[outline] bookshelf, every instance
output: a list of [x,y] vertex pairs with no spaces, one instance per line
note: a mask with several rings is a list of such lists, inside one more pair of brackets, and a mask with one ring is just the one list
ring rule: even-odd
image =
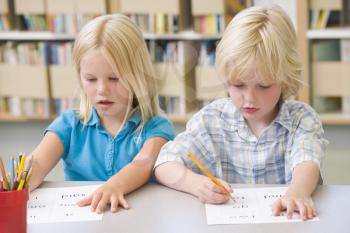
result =
[[[14,27],[10,30],[0,30],[0,46],[4,46],[9,42],[16,45],[28,43],[36,44],[41,43],[47,46],[46,59],[43,65],[21,65],[21,67],[28,66],[25,73],[28,79],[24,86],[28,87],[36,86],[30,91],[19,91],[19,86],[9,84],[8,79],[14,77],[20,77],[25,76],[14,69],[9,74],[8,65],[0,59],[0,96],[17,96],[21,93],[18,98],[40,98],[45,100],[46,113],[44,115],[12,114],[0,110],[0,121],[23,122],[52,120],[60,111],[75,104],[73,97],[77,97],[78,77],[71,63],[56,63],[51,60],[63,60],[52,58],[55,46],[59,47],[74,42],[76,34],[85,22],[95,16],[107,13],[122,13],[127,15],[143,29],[145,39],[151,49],[150,44],[162,43],[176,48],[177,60],[153,61],[158,80],[160,96],[174,98],[179,102],[178,111],[166,113],[174,123],[185,123],[204,104],[214,99],[227,96],[223,82],[218,78],[213,64],[200,64],[200,45],[204,43],[216,43],[221,37],[221,33],[212,33],[194,32],[193,27],[194,17],[199,14],[219,14],[222,19],[222,27],[224,27],[228,3],[234,2],[247,4],[251,1],[222,0],[208,1],[205,5],[202,1],[170,0],[163,1],[157,0],[152,0],[145,2],[137,0],[16,0],[0,0],[0,7],[4,2],[9,5],[6,15],[12,9]],[[194,12],[190,12],[191,6],[195,8]],[[3,9],[0,15],[5,14]],[[162,52],[166,54],[166,49]]]
[[300,38],[301,42],[303,60],[307,71],[305,80],[310,84],[305,96],[307,101],[320,113],[321,120],[324,124],[335,125],[350,125],[350,81],[349,77],[350,69],[350,23],[349,19],[350,11],[349,5],[350,1],[346,0],[323,1],[319,0],[314,0],[304,1],[300,0],[298,10],[301,16],[305,18],[304,22],[299,23],[300,27],[305,29],[304,38]]

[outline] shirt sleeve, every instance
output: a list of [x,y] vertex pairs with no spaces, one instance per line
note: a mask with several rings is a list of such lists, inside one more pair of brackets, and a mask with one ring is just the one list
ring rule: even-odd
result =
[[290,162],[292,170],[293,170],[295,166],[302,162],[307,161],[312,161],[316,163],[320,168],[328,143],[328,142],[325,138],[324,133],[321,122],[316,112],[312,109],[309,109],[303,113],[300,119],[299,124],[295,130],[294,140],[291,146],[291,151],[290,155],[291,160]]
[[146,123],[143,130],[145,138],[144,142],[145,141],[149,139],[156,137],[161,137],[168,141],[173,139],[175,135],[175,133],[174,128],[172,124],[167,118],[161,116],[158,116],[154,117]]
[[192,170],[198,173],[202,173],[199,169],[188,157],[189,152],[193,153],[203,165],[213,172],[215,172],[215,163],[210,149],[212,144],[210,137],[207,131],[206,124],[204,120],[202,112],[200,111],[192,117],[192,119],[188,122],[186,126],[186,130],[178,135],[173,141],[170,141],[162,147],[161,151],[155,164],[155,168],[156,167],[166,162],[175,161],[181,162],[187,167]]
[[55,133],[61,141],[63,144],[64,148],[64,152],[63,157],[67,154],[69,150],[70,144],[71,135],[73,126],[77,119],[74,112],[72,111],[68,111],[63,113],[51,123],[45,131],[44,134],[45,134],[49,131]]

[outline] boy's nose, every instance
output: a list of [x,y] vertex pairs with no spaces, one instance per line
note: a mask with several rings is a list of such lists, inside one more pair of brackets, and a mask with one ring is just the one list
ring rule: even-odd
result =
[[248,89],[245,94],[245,100],[251,103],[254,103],[256,100],[256,95],[254,91],[255,90],[249,89]]

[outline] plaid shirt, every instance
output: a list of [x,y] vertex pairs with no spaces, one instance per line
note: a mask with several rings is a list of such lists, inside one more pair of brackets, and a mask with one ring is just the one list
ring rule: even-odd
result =
[[187,123],[186,131],[178,135],[173,141],[169,141],[161,150],[155,166],[159,165],[168,161],[178,161],[183,162],[185,166],[197,173],[202,173],[187,155],[189,151],[195,155],[205,167],[209,169],[213,175],[230,183],[271,184],[283,184],[291,182],[293,168],[298,164],[304,161],[311,160],[320,166],[328,143],[324,138],[324,132],[318,115],[312,108],[304,103],[296,101],[287,101],[282,104],[279,113],[273,121],[262,133],[259,138],[254,135],[245,122],[243,115],[234,106],[229,98],[225,98],[213,102],[194,115],[192,119]]

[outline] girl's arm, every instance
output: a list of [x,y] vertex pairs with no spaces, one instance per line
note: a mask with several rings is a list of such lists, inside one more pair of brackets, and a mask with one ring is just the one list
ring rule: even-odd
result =
[[167,141],[160,137],[155,137],[146,141],[143,147],[131,163],[126,166],[99,188],[91,195],[78,202],[78,205],[83,206],[91,204],[91,210],[101,214],[105,210],[107,205],[110,203],[112,212],[116,212],[119,202],[124,208],[128,208],[128,205],[124,198],[124,195],[138,188],[144,184],[149,180],[155,162],[161,148]]
[[311,196],[317,185],[320,173],[318,165],[312,161],[304,161],[296,166],[293,171],[293,175],[291,183],[285,195],[274,203],[273,210],[274,215],[280,215],[281,210],[286,210],[288,219],[292,218],[292,215],[295,210],[298,210],[302,219],[304,220],[311,219],[317,215],[316,210],[313,202]]
[[[197,197],[204,203],[218,204],[227,202],[231,198],[224,191],[215,184],[207,177],[196,173],[187,168],[184,164],[174,161],[170,161],[160,165],[155,168],[155,175],[158,181],[162,184],[174,189],[185,192],[189,193]],[[224,186],[229,192],[233,192],[233,191],[230,185],[224,181],[220,180]]]
[[29,185],[30,191],[34,190],[36,188],[41,184],[45,177],[49,172],[57,163],[61,157],[64,151],[64,148],[62,143],[55,133],[48,131],[40,143],[31,154],[33,160],[32,165],[32,173]]

